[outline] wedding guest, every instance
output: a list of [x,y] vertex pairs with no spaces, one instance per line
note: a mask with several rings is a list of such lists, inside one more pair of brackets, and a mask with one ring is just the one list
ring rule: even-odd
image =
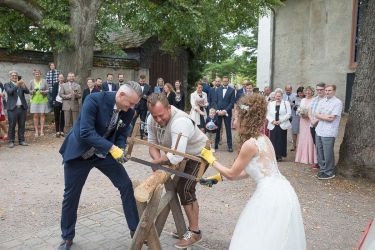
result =
[[314,91],[312,87],[309,86],[304,89],[305,98],[302,99],[297,113],[300,117],[300,128],[298,138],[297,149],[295,158],[295,162],[306,164],[316,164],[317,160],[316,149],[313,142],[313,138],[311,137],[310,128],[311,121],[310,120],[308,114],[313,99]]
[[[310,132],[313,139],[314,146],[315,144],[316,146],[316,140],[315,142],[316,136],[316,134],[315,129],[319,121],[319,120],[316,119],[316,111],[319,103],[325,96],[325,83],[321,82],[316,85],[316,88],[317,96],[313,98],[310,109],[308,114],[311,122],[310,127]],[[319,168],[319,164],[315,164],[311,167],[316,169]]]
[[232,110],[234,106],[235,102],[235,90],[231,87],[229,87],[229,79],[226,75],[223,78],[223,86],[218,88],[216,92],[215,103],[215,108],[217,113],[218,119],[218,131],[216,135],[215,144],[215,149],[219,149],[218,148],[219,141],[221,141],[220,136],[220,132],[224,122],[226,133],[227,140],[228,152],[233,152],[231,124],[232,116]]
[[82,96],[82,105],[83,105],[85,98],[89,95],[96,92],[100,92],[96,89],[95,90],[95,85],[93,80],[92,78],[88,78],[87,81],[87,87],[88,88],[84,89]]
[[184,91],[182,87],[182,83],[178,80],[176,80],[175,83],[175,92],[176,96],[175,97],[174,106],[183,111],[185,110],[185,95]]
[[113,80],[113,74],[109,73],[107,75],[107,79],[102,84],[102,91],[105,91],[116,92],[119,88],[118,84],[114,83]]
[[205,75],[205,78],[204,76],[202,80],[203,88],[203,93],[204,91],[207,95],[208,97],[211,88],[208,81],[208,79]]
[[[37,69],[33,71],[34,79],[30,81],[30,92],[31,96],[30,105],[30,113],[33,114],[33,117],[35,137],[44,136],[44,132],[45,114],[49,112],[48,102],[48,98],[49,88],[47,82],[41,78],[41,70]],[[38,129],[39,119],[40,121],[40,134],[38,134]]]
[[95,87],[100,93],[102,90],[102,79],[100,78],[96,78],[95,83]]
[[157,80],[156,84],[153,91],[155,93],[161,93],[163,92],[164,82],[163,78],[159,77]]
[[[232,166],[226,167],[216,160],[211,150],[203,149],[200,155],[220,173],[214,177],[209,177],[210,179],[221,180],[220,174],[230,180],[239,180],[247,178],[249,176],[253,178],[257,184],[255,192],[247,203],[239,218],[232,237],[229,250],[274,250],[278,249],[287,250],[306,250],[306,242],[304,226],[301,210],[297,195],[289,182],[280,172],[277,166],[275,151],[269,139],[265,136],[261,135],[260,131],[267,113],[267,103],[264,97],[258,94],[242,97],[235,107],[234,117],[235,115],[234,127],[237,131],[242,145],[239,153]],[[281,100],[281,94],[277,93],[277,99]]]
[[65,126],[64,113],[62,109],[62,102],[63,102],[62,98],[58,94],[62,87],[64,83],[64,78],[63,74],[59,74],[58,78],[58,82],[53,83],[52,95],[54,111],[55,129],[56,133],[55,136],[57,137],[64,136],[64,128]]
[[290,102],[282,100],[282,90],[275,90],[275,100],[268,103],[267,112],[268,128],[270,131],[270,139],[275,149],[276,157],[277,161],[281,161],[283,157],[287,157],[287,129],[291,128],[291,124],[289,120],[291,113]]
[[[0,81],[0,129],[2,130],[0,134],[0,139],[7,141],[8,139],[8,134],[7,136],[8,130],[6,125],[5,106],[4,104],[7,103],[4,101],[6,96],[4,86]],[[4,134],[1,134],[2,133]]]
[[316,130],[316,145],[317,149],[318,163],[320,168],[319,173],[317,177],[321,180],[326,180],[331,179],[335,177],[334,143],[338,133],[342,110],[342,102],[335,96],[336,90],[336,85],[331,84],[325,86],[325,93],[326,95],[324,99],[320,101],[316,113],[316,117],[319,121]]
[[244,80],[243,85],[242,83],[243,87],[240,90],[236,91],[236,102],[235,100],[236,104],[240,98],[245,95],[249,95],[253,94],[253,87],[252,83],[248,80]]
[[210,140],[211,146],[212,151],[215,152],[215,150],[213,146],[213,142],[214,143],[217,130],[218,126],[217,125],[217,118],[216,111],[213,107],[209,110],[209,114],[206,120],[205,124],[206,134],[209,140]]
[[175,98],[176,95],[174,91],[173,87],[170,83],[166,83],[163,87],[163,92],[167,97],[169,104],[174,106]]
[[15,134],[15,128],[18,123],[18,135],[19,145],[24,146],[29,146],[25,141],[25,135],[24,137],[25,129],[25,124],[27,111],[28,107],[27,102],[25,98],[25,94],[29,94],[30,92],[23,81],[24,80],[18,80],[18,73],[14,70],[9,71],[10,81],[7,83],[5,83],[4,88],[8,98],[6,110],[7,108],[9,126],[8,131],[8,148],[14,148]]
[[72,124],[74,124],[78,117],[79,109],[79,100],[81,97],[81,88],[79,84],[75,82],[75,74],[71,72],[69,72],[67,78],[68,82],[67,82],[63,85],[62,86],[59,92],[60,97],[63,99],[63,104],[62,108],[64,112],[65,127],[68,128],[72,126]]
[[135,111],[134,116],[132,122],[132,131],[138,118],[139,117],[141,121],[140,132],[140,136],[142,140],[147,132],[147,127],[145,123],[146,122],[147,112],[147,99],[149,95],[151,95],[152,91],[151,86],[147,83],[146,82],[146,76],[144,75],[140,75],[139,78],[138,82],[141,88],[142,92],[141,98],[139,102],[135,107],[134,109]]
[[292,132],[293,146],[291,150],[291,151],[295,151],[297,147],[297,138],[299,133],[300,127],[299,129],[300,123],[300,117],[297,113],[298,108],[299,109],[301,101],[304,97],[304,89],[303,87],[299,87],[296,92],[297,93],[295,97],[294,95],[292,102],[291,103],[291,115],[292,119],[291,120]]
[[270,101],[270,97],[269,97],[272,91],[270,87],[269,86],[265,86],[263,92],[263,94],[267,101]]
[[125,84],[124,74],[120,74],[122,73],[118,74],[118,84],[117,84],[119,87],[124,84]]
[[46,81],[48,85],[48,105],[50,110],[52,110],[53,106],[52,90],[54,83],[58,82],[58,77],[60,73],[60,71],[55,68],[55,66],[54,62],[50,62],[49,65],[49,70],[46,74]]
[[205,130],[205,122],[207,115],[204,108],[208,106],[207,94],[203,91],[203,85],[201,81],[196,82],[196,91],[193,92],[190,96],[190,101],[191,107],[190,116],[192,120],[193,120],[200,130],[204,132]]

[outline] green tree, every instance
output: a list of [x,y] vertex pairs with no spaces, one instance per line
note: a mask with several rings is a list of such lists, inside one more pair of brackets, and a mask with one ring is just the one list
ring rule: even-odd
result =
[[90,0],[32,0],[0,0],[0,45],[12,49],[24,49],[26,45],[31,48],[54,53],[58,67],[65,72],[72,71],[77,73],[78,78],[84,78],[89,76],[93,60],[93,49],[95,44],[99,44],[104,49],[114,49],[108,45],[108,34],[112,31],[119,31],[125,26],[146,36],[157,36],[165,50],[173,53],[182,48],[190,48],[193,53],[199,53],[199,59],[221,57],[222,40],[225,34],[231,32],[235,33],[255,26],[258,17],[267,8],[279,3],[279,0],[239,0],[199,1],[177,0],[168,1],[160,0]]
[[[217,61],[207,63],[204,69],[204,74],[212,77],[213,79],[216,75],[223,76],[229,76],[232,74],[239,75],[243,78],[246,78],[255,82],[256,78],[256,59],[257,37],[257,29],[253,29],[253,32],[243,32],[239,34],[233,34],[222,41],[222,49],[225,52],[221,53],[222,57],[217,59]],[[241,53],[234,53],[239,50]]]

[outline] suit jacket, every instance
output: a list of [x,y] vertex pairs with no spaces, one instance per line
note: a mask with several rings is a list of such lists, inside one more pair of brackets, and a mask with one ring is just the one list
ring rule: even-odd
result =
[[167,97],[169,104],[174,106],[175,104],[175,100],[176,94],[173,92],[171,92]]
[[25,88],[21,88],[16,86],[14,83],[11,82],[5,83],[4,88],[7,94],[7,110],[13,110],[16,108],[18,96],[20,99],[24,110],[27,110],[28,108],[27,102],[25,98],[25,94],[29,94],[30,93],[28,88],[25,85]]
[[64,162],[80,157],[92,147],[96,148],[96,150],[105,155],[106,155],[112,146],[115,145],[121,148],[125,148],[125,144],[132,119],[134,115],[134,110],[130,109],[126,112],[120,111],[116,129],[112,135],[108,138],[103,137],[107,130],[114,110],[116,92],[99,92],[88,95],[82,107],[82,109],[77,120],[66,137],[59,151],[63,158]]
[[[287,101],[281,101],[279,112],[279,115],[280,127],[284,130],[291,128],[291,124],[289,120],[289,119],[291,115],[291,110],[290,103]],[[268,123],[267,129],[268,128],[269,130],[273,130],[275,126],[275,125],[272,124],[272,121],[274,121],[276,117],[276,101],[272,101],[268,103],[266,119],[267,117]]]
[[235,89],[231,87],[228,86],[224,98],[223,95],[223,87],[218,88],[216,92],[216,97],[215,104],[216,110],[226,110],[227,114],[230,115],[232,114],[232,110],[234,106],[235,100]]
[[[102,84],[102,91],[109,91],[109,88],[107,80],[106,82],[105,80]],[[112,91],[117,91],[119,88],[118,84],[112,82]]]
[[[72,84],[70,88],[69,83],[70,82],[65,82],[62,86],[59,92],[60,97],[63,99],[63,103],[62,110],[71,110],[77,112],[79,111],[79,100],[81,97],[81,89],[80,85],[74,82]],[[76,90],[78,95],[75,97],[71,96],[74,92]]]
[[90,93],[90,89],[88,88],[84,89],[82,96],[82,105],[83,105],[85,98],[89,95],[93,93],[100,92],[99,90],[98,90],[94,87]]
[[235,102],[236,104],[240,98],[244,95],[244,88],[239,89],[236,93]]
[[152,89],[150,85],[148,84],[144,84],[142,95],[142,96],[139,102],[136,106],[135,108],[138,114],[141,109],[142,111],[147,110],[147,100],[148,96],[152,93]]
[[208,98],[209,108],[216,108],[216,97],[217,97],[216,93],[219,88],[213,87],[210,90],[209,95],[208,93]]

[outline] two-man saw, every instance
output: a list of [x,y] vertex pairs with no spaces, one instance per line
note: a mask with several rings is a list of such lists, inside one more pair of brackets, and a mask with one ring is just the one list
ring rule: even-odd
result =
[[132,157],[128,160],[139,163],[143,165],[151,167],[154,170],[161,170],[175,175],[184,178],[198,182],[202,185],[212,187],[212,185],[217,184],[218,181],[214,179],[211,179],[199,178],[193,175],[188,174],[180,171],[163,166],[162,165],[153,163],[136,157]]

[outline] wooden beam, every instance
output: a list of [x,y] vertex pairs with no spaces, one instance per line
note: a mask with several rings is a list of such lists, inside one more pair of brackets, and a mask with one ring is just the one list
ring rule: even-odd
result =
[[155,234],[150,234],[150,229],[154,226],[154,222],[156,215],[157,209],[159,205],[160,200],[162,191],[162,185],[158,185],[158,186],[153,193],[152,197],[147,205],[147,206],[142,215],[136,231],[133,238],[131,246],[131,250],[141,250],[145,240],[150,238],[151,241],[155,241],[160,243],[156,232],[156,236]]

